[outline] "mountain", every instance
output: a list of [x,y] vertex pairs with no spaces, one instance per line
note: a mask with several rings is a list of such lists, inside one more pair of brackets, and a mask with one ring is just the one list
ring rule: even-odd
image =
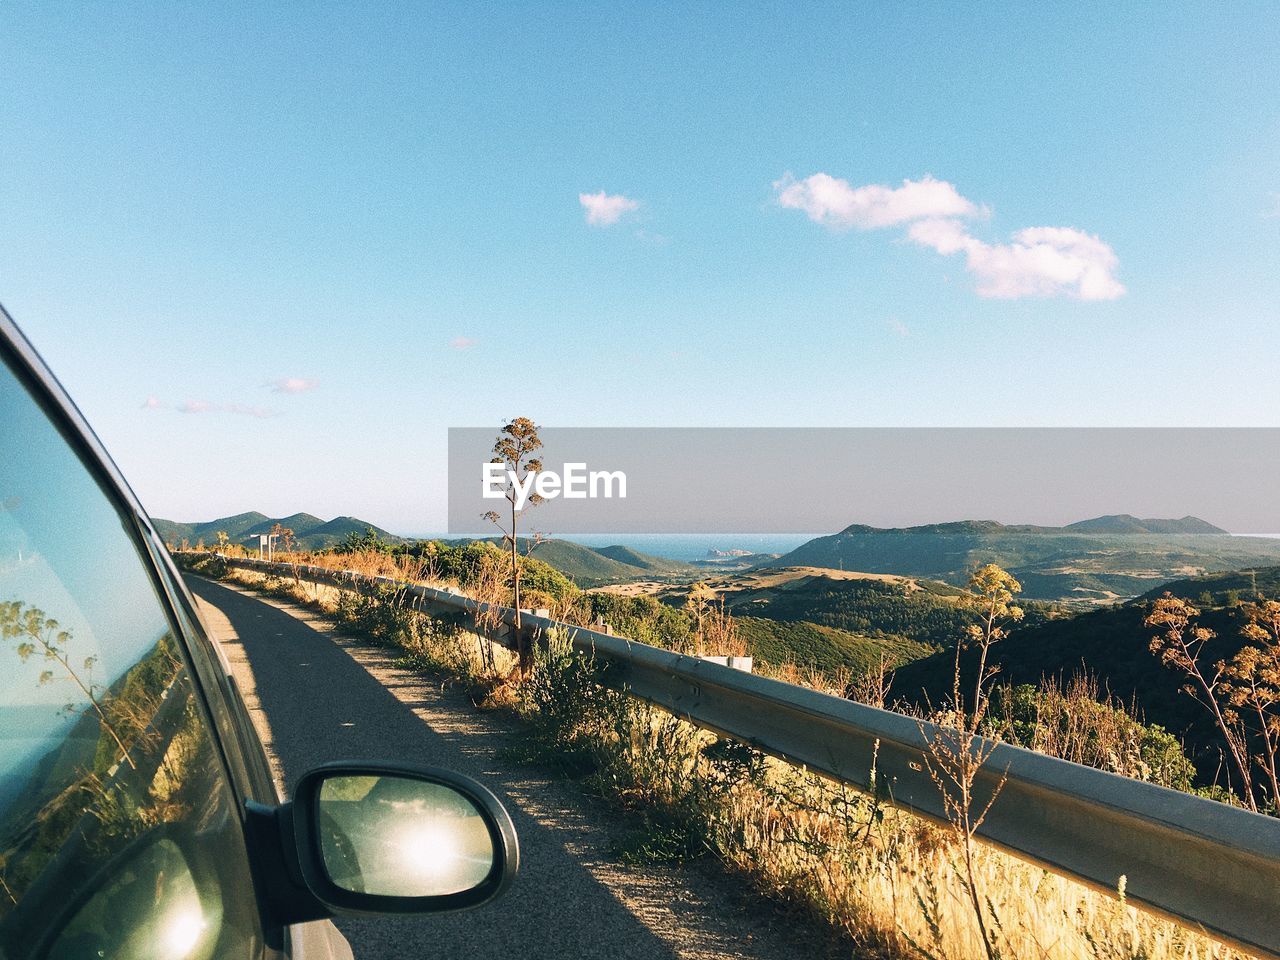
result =
[[404,539],[355,517],[342,516],[326,521],[306,513],[298,513],[284,518],[270,518],[260,512],[250,512],[205,522],[184,523],[160,519],[153,519],[156,530],[167,543],[179,544],[184,539],[194,545],[202,540],[208,546],[215,545],[218,531],[225,532],[232,542],[256,548],[259,536],[270,532],[276,523],[294,531],[297,548],[305,550],[321,550],[341,544],[350,533],[361,534],[372,528],[383,541],[400,544]]
[[183,523],[160,519],[153,519],[156,530],[166,542],[178,542],[185,537],[193,542],[201,538],[206,538],[212,540],[217,530],[224,530],[233,541],[238,541],[252,530],[265,523],[269,529],[273,522],[263,514],[256,511],[223,518],[205,523]]
[[1127,514],[1104,516],[1069,524],[1060,529],[1082,533],[1151,534],[1164,535],[1230,535],[1227,531],[1199,518],[1188,516],[1178,519],[1140,519]]
[[[520,553],[549,566],[573,580],[579,587],[587,589],[637,581],[666,581],[676,579],[688,580],[701,574],[699,568],[687,563],[646,554],[622,545],[591,547],[568,540],[549,538],[535,544],[531,539],[520,537],[517,542]],[[477,542],[486,542],[502,545],[502,539],[495,537],[478,540],[468,538],[448,539],[439,541],[455,547]]]
[[[537,545],[531,555],[573,579],[579,586],[588,587],[645,579],[664,579],[694,575],[698,570],[691,565],[642,553],[631,548],[619,545],[593,548],[567,540],[549,539]],[[520,549],[526,552],[530,543],[521,538]]]
[[993,521],[964,521],[903,528],[880,528],[854,524],[834,535],[816,538],[764,566],[808,566],[922,577],[962,586],[975,566],[996,562],[1013,573],[1023,585],[1025,598],[1081,603],[1109,603],[1142,594],[1172,580],[1214,571],[1280,564],[1280,540],[1233,536],[1195,517],[1178,520],[1144,520],[1122,515],[1097,518],[1064,527],[1006,525]]
[[[666,570],[672,567],[674,562],[663,558],[645,554],[632,548],[620,545],[615,545],[598,548],[591,548],[598,554],[624,564],[646,570]],[[676,562],[675,566],[682,566]]]

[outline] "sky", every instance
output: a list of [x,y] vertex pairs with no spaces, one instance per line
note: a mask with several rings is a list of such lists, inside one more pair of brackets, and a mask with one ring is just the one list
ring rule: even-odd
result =
[[444,528],[446,431],[527,416],[547,426],[1280,426],[1280,378],[1275,377],[1280,294],[1280,20],[1273,3],[991,4],[972,10],[953,4],[27,4],[1,4],[0,299],[77,401],[153,516],[196,521],[244,511],[356,515],[401,534]]

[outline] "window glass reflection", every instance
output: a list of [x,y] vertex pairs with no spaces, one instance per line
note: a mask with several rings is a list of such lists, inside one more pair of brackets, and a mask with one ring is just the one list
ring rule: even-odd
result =
[[0,956],[164,957],[179,960],[241,954],[257,934],[236,811],[175,638],[146,571],[115,509],[36,403],[6,367],[0,365]]

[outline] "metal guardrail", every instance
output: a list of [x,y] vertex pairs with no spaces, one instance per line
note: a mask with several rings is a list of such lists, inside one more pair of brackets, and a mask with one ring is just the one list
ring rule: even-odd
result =
[[[1252,952],[1280,958],[1280,820],[1005,744],[995,745],[975,783],[975,803],[980,810],[994,790],[1000,790],[978,834],[984,841],[1113,895],[1124,876],[1127,899]],[[865,790],[874,767],[877,788],[889,791],[893,804],[936,821],[946,820],[942,797],[925,764],[926,747],[938,728],[915,719],[618,637],[521,612],[522,631],[563,630],[575,648],[608,664],[606,682],[695,724]],[[386,586],[403,592],[414,608],[436,616],[464,614],[503,626],[481,632],[502,646],[517,647],[512,608],[491,606],[438,588],[308,566],[224,557],[229,566],[339,587]]]

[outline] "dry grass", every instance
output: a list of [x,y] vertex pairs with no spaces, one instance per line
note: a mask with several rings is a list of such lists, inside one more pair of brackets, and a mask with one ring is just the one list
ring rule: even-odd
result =
[[[608,774],[623,800],[693,819],[694,837],[768,893],[820,917],[871,955],[967,960],[986,951],[968,895],[963,845],[953,832],[887,806],[882,800],[742,748],[726,754],[724,742],[650,706],[627,704],[628,717],[602,748]],[[1139,911],[1124,901],[1122,890],[1113,898],[980,844],[973,851],[973,871],[992,925],[990,935],[1001,957],[1104,960],[1241,958],[1245,956],[1186,928]]]

